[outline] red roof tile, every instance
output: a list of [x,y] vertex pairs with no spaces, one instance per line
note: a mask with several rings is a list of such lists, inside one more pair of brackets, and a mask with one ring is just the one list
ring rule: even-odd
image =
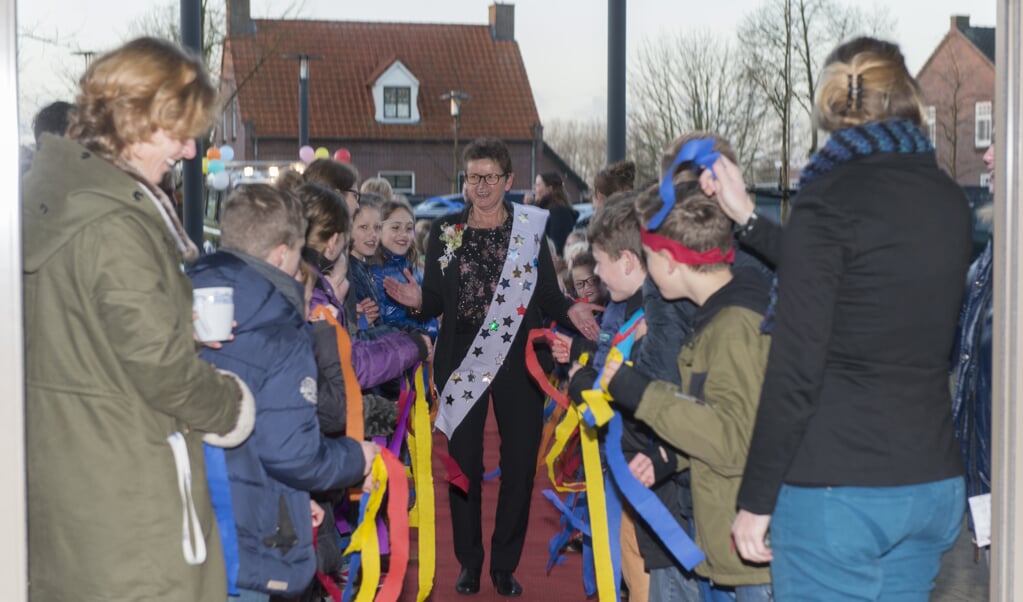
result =
[[[466,139],[487,135],[510,139],[529,139],[539,117],[518,45],[515,41],[493,41],[487,25],[420,24],[287,20],[255,20],[256,35],[233,37],[227,47],[232,54],[236,76],[241,81],[262,61],[257,72],[238,94],[242,120],[253,121],[255,134],[260,137],[298,137],[298,61],[281,57],[287,54],[323,55],[321,60],[310,60],[310,138],[383,139],[451,139],[452,127],[448,103],[439,96],[454,88],[471,96],[462,106],[460,137]],[[396,59],[401,61],[420,82],[418,105],[421,121],[416,124],[377,124],[371,83]]]

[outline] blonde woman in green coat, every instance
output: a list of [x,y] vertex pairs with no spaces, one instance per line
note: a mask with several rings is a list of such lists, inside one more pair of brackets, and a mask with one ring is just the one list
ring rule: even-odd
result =
[[30,597],[35,600],[117,601],[138,600],[187,601],[226,599],[225,573],[203,465],[202,440],[238,446],[250,433],[255,413],[246,387],[230,375],[222,374],[198,358],[192,330],[191,286],[180,265],[198,255],[195,247],[185,236],[170,202],[156,186],[177,160],[195,156],[194,137],[210,128],[217,92],[200,62],[169,42],[139,38],[96,60],[82,77],[77,114],[66,139],[46,136],[25,180],[23,199]]

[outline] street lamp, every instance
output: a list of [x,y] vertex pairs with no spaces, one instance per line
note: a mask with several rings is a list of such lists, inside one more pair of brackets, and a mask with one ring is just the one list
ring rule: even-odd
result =
[[461,102],[469,99],[470,95],[458,90],[453,89],[441,95],[439,99],[449,101],[450,105],[449,111],[453,122],[453,166],[452,193],[458,193],[458,174],[459,170],[458,151],[458,137],[460,122],[460,108]]
[[312,60],[324,59],[323,55],[297,54],[284,54],[281,58],[299,61],[299,147],[306,146],[309,142],[308,118],[309,106],[309,61]]

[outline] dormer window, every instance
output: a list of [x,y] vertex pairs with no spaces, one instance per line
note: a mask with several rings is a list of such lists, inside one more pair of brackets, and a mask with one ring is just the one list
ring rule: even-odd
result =
[[384,87],[384,115],[385,119],[409,119],[411,112],[411,87]]
[[399,123],[403,124],[418,123],[420,119],[417,103],[419,88],[419,82],[407,67],[399,60],[393,60],[383,69],[381,74],[373,81],[373,95],[375,106],[375,120],[380,123]]

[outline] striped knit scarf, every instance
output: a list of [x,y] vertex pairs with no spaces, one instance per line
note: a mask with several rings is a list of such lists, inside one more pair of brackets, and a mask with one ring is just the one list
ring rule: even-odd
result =
[[[894,153],[903,154],[932,153],[934,148],[927,134],[911,121],[902,117],[834,131],[825,145],[812,156],[801,172],[799,186],[800,190],[810,182],[828,173],[836,167],[857,159],[879,153]],[[776,276],[772,285],[769,305],[762,324],[762,332],[770,334],[773,330],[778,293],[778,281]]]

